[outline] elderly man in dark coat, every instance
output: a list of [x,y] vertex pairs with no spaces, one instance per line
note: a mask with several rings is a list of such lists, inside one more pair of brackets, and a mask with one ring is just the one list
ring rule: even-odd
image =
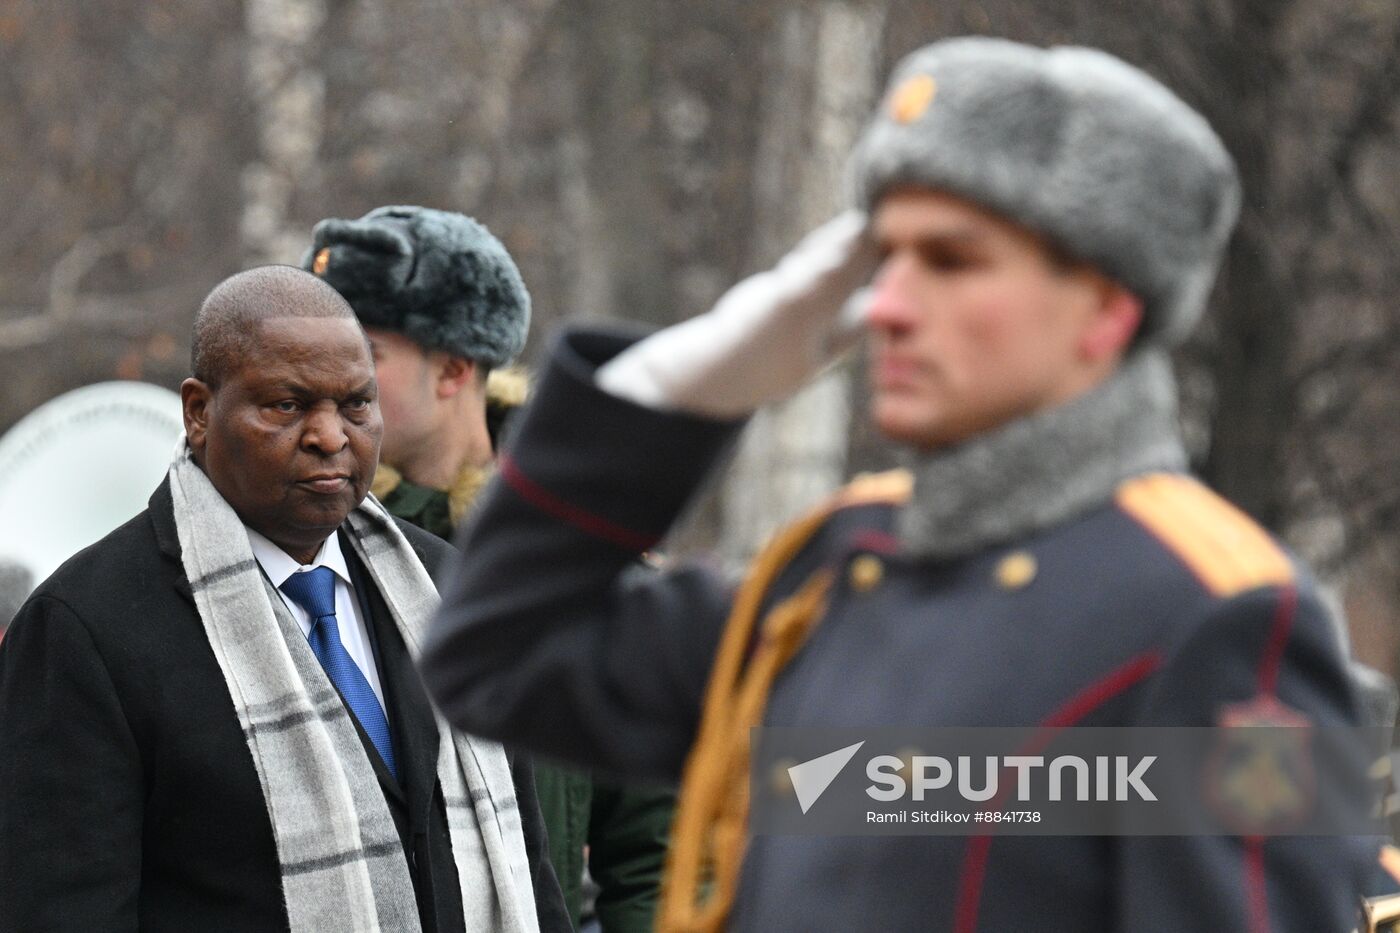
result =
[[435,716],[412,669],[422,627],[438,600],[428,572],[450,550],[434,537],[392,520],[367,494],[383,433],[370,348],[348,305],[329,286],[295,267],[265,267],[234,276],[213,289],[195,320],[192,378],[182,384],[186,437],[146,511],[61,566],[20,609],[0,654],[0,930],[312,931],[362,929],[445,931],[569,929],[559,890],[548,864],[528,767],[491,742],[452,733]]

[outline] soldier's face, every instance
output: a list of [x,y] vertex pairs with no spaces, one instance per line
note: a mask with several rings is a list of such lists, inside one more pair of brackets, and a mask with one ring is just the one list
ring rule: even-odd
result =
[[886,437],[926,450],[950,446],[1027,414],[1059,404],[1092,387],[1115,367],[1119,356],[1103,354],[1104,312],[1109,295],[1122,292],[1091,269],[1059,265],[1036,235],[953,196],[921,189],[901,189],[882,197],[873,217],[873,232],[882,257],[869,310],[873,418]]
[[385,463],[401,469],[437,444],[438,425],[436,418],[439,403],[436,391],[438,366],[435,358],[444,354],[431,354],[402,334],[375,328],[365,328],[370,341],[379,390],[379,401],[384,423],[384,432],[381,456]]
[[372,361],[359,326],[349,318],[277,318],[260,322],[252,349],[243,354],[216,389],[190,378],[182,387],[187,435],[196,458],[217,490],[250,528],[256,529],[301,562],[307,562],[366,495],[377,464],[382,428]]

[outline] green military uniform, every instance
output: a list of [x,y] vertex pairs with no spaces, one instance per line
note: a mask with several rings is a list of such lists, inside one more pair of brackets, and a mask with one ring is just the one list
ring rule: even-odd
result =
[[548,765],[537,760],[535,767],[536,786],[549,835],[550,858],[559,877],[567,905],[576,926],[581,923],[584,907],[585,842],[587,846],[587,866],[599,890],[593,909],[604,931],[652,931],[660,881],[675,798],[671,790],[615,786],[572,768]]
[[[606,933],[641,933],[652,929],[675,794],[669,789],[613,786],[576,769],[535,762],[536,786],[549,838],[549,852],[575,927],[581,925],[585,909],[584,874],[586,849],[587,868],[600,889],[593,908]],[[392,470],[382,468],[374,489],[388,512],[450,541],[454,525],[454,505],[481,488],[490,471],[466,470],[451,492],[410,483]]]
[[401,478],[379,499],[390,513],[442,538],[451,540],[453,525],[450,514],[449,500],[447,492],[417,485]]

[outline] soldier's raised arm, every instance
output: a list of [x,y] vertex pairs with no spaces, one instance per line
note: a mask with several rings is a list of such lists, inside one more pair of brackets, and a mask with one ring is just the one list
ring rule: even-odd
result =
[[795,390],[849,342],[841,313],[850,294],[869,274],[872,261],[862,215],[852,212],[815,231],[774,268],[737,284],[710,312],[640,340],[622,333],[571,331],[557,341],[482,507],[457,540],[465,556],[447,588],[443,610],[424,654],[424,677],[440,705],[459,726],[480,734],[506,736],[550,754],[609,770],[675,778],[695,733],[704,687],[732,594],[730,583],[702,565],[685,565],[658,573],[639,571],[637,559],[658,543],[752,409]]

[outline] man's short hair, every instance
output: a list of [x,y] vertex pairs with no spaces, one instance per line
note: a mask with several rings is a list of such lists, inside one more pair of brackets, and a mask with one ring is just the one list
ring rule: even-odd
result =
[[261,321],[278,318],[355,318],[353,310],[337,291],[315,276],[291,265],[267,265],[240,272],[220,282],[203,301],[194,321],[191,349],[192,376],[215,389],[253,347]]

